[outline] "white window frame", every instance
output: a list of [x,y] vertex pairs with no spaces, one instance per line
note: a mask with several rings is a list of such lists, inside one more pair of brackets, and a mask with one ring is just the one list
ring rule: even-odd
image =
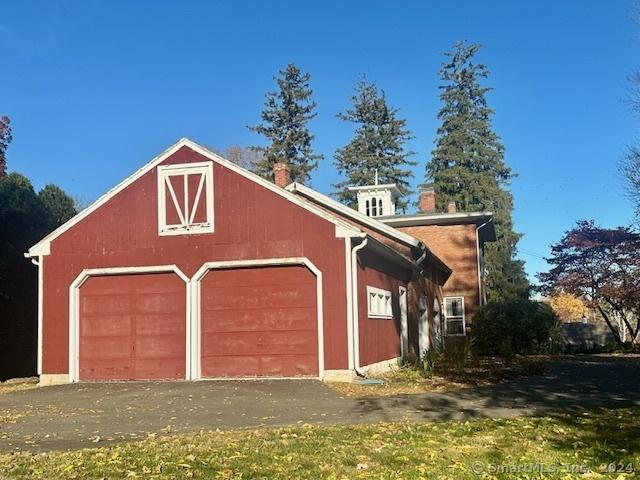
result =
[[[214,232],[214,203],[213,180],[213,162],[197,162],[188,164],[162,165],[157,167],[158,225],[158,232],[160,236],[210,233]],[[185,182],[184,199],[181,199],[188,208],[188,187],[187,176],[191,174],[203,174],[203,182],[199,185],[194,202],[195,208],[191,211],[182,212],[178,205],[180,204],[174,196],[167,199],[167,181],[170,176],[182,176]],[[167,201],[174,202],[181,218],[182,224],[178,225],[167,225],[166,214]],[[206,221],[199,223],[192,222],[201,194],[206,194],[206,203],[205,207]],[[182,218],[182,213],[186,213],[188,218]]]
[[[466,324],[465,305],[464,296],[450,296],[448,297],[444,297],[443,302],[443,312],[445,321],[444,324],[444,332],[445,336],[466,336]],[[457,316],[453,316],[449,317],[447,314],[447,300],[460,300],[462,307],[462,314]],[[451,321],[457,321],[462,320],[462,333],[454,334],[448,333],[448,322]]]
[[[367,286],[367,296],[368,318],[389,319],[393,318],[393,299],[391,291],[369,286]],[[376,302],[372,302],[372,297],[375,297]]]

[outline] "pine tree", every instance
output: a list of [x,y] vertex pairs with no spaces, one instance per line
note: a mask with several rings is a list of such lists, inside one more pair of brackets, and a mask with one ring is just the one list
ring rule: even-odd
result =
[[485,65],[472,61],[481,46],[459,42],[454,45],[453,51],[445,54],[447,58],[439,72],[442,81],[440,99],[443,105],[437,116],[442,123],[437,132],[436,146],[426,167],[427,180],[434,183],[438,208],[444,209],[449,202],[455,202],[459,211],[490,211],[494,213],[497,242],[486,244],[486,259],[488,291],[489,299],[495,300],[528,295],[529,284],[525,274],[523,262],[515,259],[516,245],[522,235],[513,231],[513,198],[507,187],[514,175],[504,160],[504,148],[499,137],[492,129],[492,119],[494,112],[487,104],[486,95],[491,89],[480,85],[480,80],[489,77],[489,71]]
[[10,119],[6,116],[2,116],[0,119],[0,177],[6,176],[6,168],[7,164],[6,159],[6,151],[8,147],[12,140],[12,132],[10,124]]
[[347,177],[345,181],[333,185],[336,190],[333,196],[351,207],[356,207],[356,197],[354,192],[349,191],[349,187],[355,186],[374,185],[376,172],[381,183],[395,183],[402,195],[398,200],[396,207],[401,211],[405,211],[408,203],[406,199],[411,193],[409,181],[413,174],[407,167],[417,164],[409,159],[415,152],[405,150],[405,143],[414,137],[406,127],[406,120],[398,117],[398,109],[388,106],[384,91],[379,91],[375,84],[366,82],[365,78],[356,85],[356,93],[351,97],[352,107],[337,115],[340,119],[357,124],[353,139],[345,146],[336,151],[334,163],[339,173]]
[[295,64],[290,64],[274,78],[279,86],[277,91],[267,93],[264,109],[261,113],[261,124],[247,128],[264,136],[270,141],[270,145],[263,147],[252,147],[255,151],[260,152],[261,158],[254,166],[254,171],[262,177],[273,180],[273,164],[280,162],[286,163],[290,166],[292,180],[304,183],[310,179],[310,172],[317,167],[317,164],[323,157],[314,153],[311,144],[314,138],[308,129],[307,123],[316,116],[315,109],[317,104],[311,100],[312,92],[309,83],[310,75],[301,71]]

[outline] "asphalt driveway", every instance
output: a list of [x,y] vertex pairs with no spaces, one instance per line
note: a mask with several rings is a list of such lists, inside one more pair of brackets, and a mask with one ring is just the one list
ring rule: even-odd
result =
[[489,417],[493,418],[523,415],[541,415],[580,411],[589,408],[618,408],[640,404],[640,358],[593,356],[571,358],[553,363],[548,373],[501,384],[452,392],[383,397],[351,398],[340,395],[320,382],[307,380],[163,382],[107,383],[77,384],[35,389],[0,395],[0,451],[74,449],[145,438],[148,434],[303,424],[335,424],[406,420],[419,421]]

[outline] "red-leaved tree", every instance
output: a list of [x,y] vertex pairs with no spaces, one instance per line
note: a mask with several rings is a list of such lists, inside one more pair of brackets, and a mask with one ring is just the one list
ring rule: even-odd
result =
[[[637,343],[640,329],[640,234],[626,228],[605,229],[597,227],[593,221],[580,221],[574,228],[566,232],[561,241],[552,246],[551,256],[546,259],[552,266],[549,272],[538,274],[543,290],[546,294],[569,293],[584,299],[591,307],[597,309],[611,330],[617,342],[622,345],[627,338],[632,343]],[[613,325],[621,321],[629,335],[622,336],[620,330]]]

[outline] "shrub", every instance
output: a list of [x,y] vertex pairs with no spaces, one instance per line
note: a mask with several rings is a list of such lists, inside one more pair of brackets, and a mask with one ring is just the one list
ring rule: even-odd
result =
[[558,317],[548,305],[538,302],[520,299],[514,299],[501,302],[491,302],[482,307],[473,319],[471,332],[475,351],[481,355],[496,355],[508,358],[517,354],[525,354],[548,353],[554,344],[553,339],[558,323]]
[[424,352],[422,360],[422,369],[423,373],[426,377],[430,377],[434,374],[436,369],[439,365],[441,361],[442,354],[438,350],[434,349],[429,349]]

